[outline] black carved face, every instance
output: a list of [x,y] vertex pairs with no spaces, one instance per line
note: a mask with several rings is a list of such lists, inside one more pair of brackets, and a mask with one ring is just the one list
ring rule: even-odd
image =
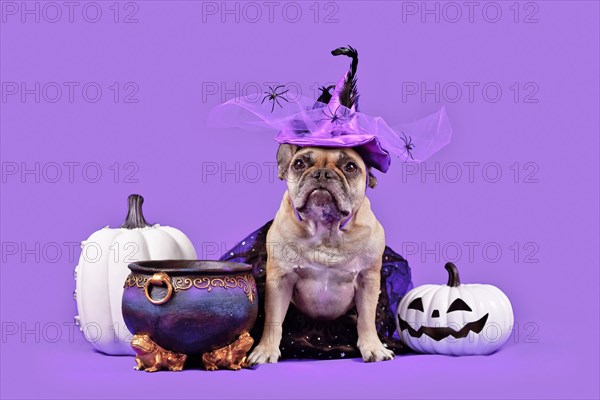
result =
[[[421,325],[417,330],[411,326],[398,315],[399,326],[401,331],[408,330],[410,336],[419,338],[424,334],[436,341],[440,341],[449,336],[459,339],[467,336],[469,332],[480,333],[485,325],[489,316],[488,312],[482,317],[475,321],[467,323],[459,330],[448,327],[437,327]],[[473,309],[463,300],[457,297],[449,306],[446,311],[447,314],[461,311],[471,313]],[[407,309],[413,309],[424,313],[423,302],[421,296],[409,302]],[[435,320],[440,317],[440,313],[439,309],[432,310],[429,318],[423,316],[422,320],[427,321],[432,325],[435,324]]]

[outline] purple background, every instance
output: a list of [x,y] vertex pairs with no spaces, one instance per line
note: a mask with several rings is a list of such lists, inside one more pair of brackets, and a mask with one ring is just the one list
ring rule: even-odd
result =
[[[271,23],[266,3],[258,2],[262,15],[242,3],[226,3],[238,14],[223,14],[223,3],[193,1],[120,3],[117,23],[112,2],[96,2],[103,14],[96,24],[83,19],[81,1],[70,22],[66,7],[60,17],[43,2],[26,2],[41,15],[22,15],[22,2],[2,4],[1,49],[2,266],[1,270],[1,394],[3,398],[266,398],[356,398],[439,397],[598,398],[599,394],[599,225],[599,116],[599,10],[597,1],[500,3],[480,2],[470,17],[466,3],[426,3],[439,14],[422,14],[422,2],[277,2]],[[105,357],[91,350],[78,331],[68,337],[75,309],[73,271],[80,251],[69,254],[69,246],[108,224],[114,228],[124,221],[127,194],[138,192],[146,197],[145,210],[148,220],[180,228],[191,238],[200,257],[215,257],[274,215],[285,186],[271,177],[276,145],[272,135],[207,129],[204,122],[211,107],[259,84],[264,91],[268,82],[293,83],[312,96],[316,85],[337,80],[349,62],[329,56],[329,50],[348,43],[360,50],[359,83],[363,112],[381,115],[391,124],[413,120],[446,105],[455,130],[453,142],[416,171],[397,162],[369,194],[376,214],[385,227],[388,244],[409,257],[415,285],[446,282],[443,260],[451,258],[459,265],[463,282],[493,283],[505,291],[513,303],[517,323],[512,337],[501,351],[488,357],[405,356],[389,362],[365,365],[357,360],[318,362],[285,362],[236,373],[191,371],[153,374],[134,372],[131,357]],[[96,81],[103,95],[95,104],[81,96],[83,85]],[[40,81],[40,97],[11,95],[12,82],[32,88]],[[78,82],[71,103],[64,82]],[[136,102],[124,102],[123,96],[137,87]],[[432,90],[438,81],[440,89],[422,98],[421,84]],[[65,89],[56,103],[53,85],[55,81]],[[113,82],[119,82],[122,97],[114,101]],[[39,174],[20,175],[22,168],[35,169],[39,162]],[[72,180],[64,163],[77,162]],[[94,165],[101,167],[102,178],[94,184]],[[55,180],[56,164],[63,166],[61,178]],[[86,18],[94,19],[93,5],[86,8]],[[296,4],[303,15],[294,23]],[[206,170],[216,166],[220,172],[210,176]],[[137,22],[123,23],[132,12]],[[466,85],[476,85],[471,99]],[[14,251],[15,244],[34,251]],[[494,24],[496,5],[502,13]],[[419,94],[406,92],[417,85]],[[498,86],[503,94],[494,102]],[[498,169],[503,175],[493,184]]]

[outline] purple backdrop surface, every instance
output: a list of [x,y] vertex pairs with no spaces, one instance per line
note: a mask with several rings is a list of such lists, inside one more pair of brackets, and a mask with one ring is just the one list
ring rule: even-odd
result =
[[[437,397],[470,398],[599,398],[599,9],[597,1],[499,2],[233,2],[191,1],[75,2],[1,1],[1,144],[2,176],[1,211],[1,398],[360,398]],[[395,163],[369,194],[376,214],[385,227],[388,245],[408,257],[416,285],[445,281],[444,260],[458,263],[463,282],[493,283],[512,299],[517,321],[510,341],[499,353],[486,357],[405,356],[386,363],[364,364],[358,360],[286,362],[237,373],[192,371],[152,374],[133,372],[131,357],[106,357],[94,352],[71,324],[75,314],[73,270],[79,255],[77,244],[103,225],[120,226],[128,193],[144,194],[147,219],[180,228],[191,238],[201,258],[214,258],[275,214],[285,185],[274,179],[275,143],[271,135],[206,129],[207,111],[224,100],[283,82],[311,96],[318,85],[336,80],[349,62],[329,56],[330,49],[349,43],[360,51],[359,80],[362,110],[398,123],[422,117],[445,104],[455,131],[454,142],[422,166]]]

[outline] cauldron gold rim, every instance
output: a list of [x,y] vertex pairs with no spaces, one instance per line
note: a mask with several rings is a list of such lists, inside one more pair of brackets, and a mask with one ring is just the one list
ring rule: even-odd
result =
[[183,275],[216,275],[214,274],[222,275],[235,274],[243,272],[248,272],[252,270],[252,266],[248,264],[225,261],[211,260],[185,260],[172,259],[168,260],[163,260],[141,261],[129,264],[128,267],[132,272],[149,275],[153,275],[154,273],[165,272],[172,276]]
[[[125,289],[133,287],[142,288],[147,300],[156,305],[162,304],[168,301],[174,293],[187,290],[193,287],[211,292],[213,288],[221,288],[228,289],[241,288],[247,297],[250,303],[254,303],[256,295],[256,281],[251,273],[230,274],[210,277],[211,276],[195,276],[191,275],[182,277],[176,277],[172,279],[169,275],[163,272],[156,273],[151,276],[131,272],[125,281],[124,286]],[[167,286],[167,292],[164,298],[159,300],[155,300],[150,296],[149,289],[151,284],[162,286],[163,284]]]

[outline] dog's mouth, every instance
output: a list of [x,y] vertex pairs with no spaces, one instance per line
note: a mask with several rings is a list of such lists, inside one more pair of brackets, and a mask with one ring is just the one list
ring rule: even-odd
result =
[[466,337],[471,332],[480,333],[485,325],[490,314],[486,314],[478,320],[466,324],[464,327],[457,331],[449,327],[430,327],[422,326],[417,330],[412,327],[408,323],[398,316],[399,327],[401,331],[408,330],[409,335],[416,338],[420,338],[424,334],[428,336],[435,341],[440,341],[449,336],[452,336],[457,339]]
[[343,208],[339,199],[335,193],[323,187],[318,187],[309,191],[304,198],[303,204],[296,209],[300,212],[305,212],[310,209],[313,208],[329,209],[330,211],[334,211],[338,213],[343,217],[347,216],[351,213]]

